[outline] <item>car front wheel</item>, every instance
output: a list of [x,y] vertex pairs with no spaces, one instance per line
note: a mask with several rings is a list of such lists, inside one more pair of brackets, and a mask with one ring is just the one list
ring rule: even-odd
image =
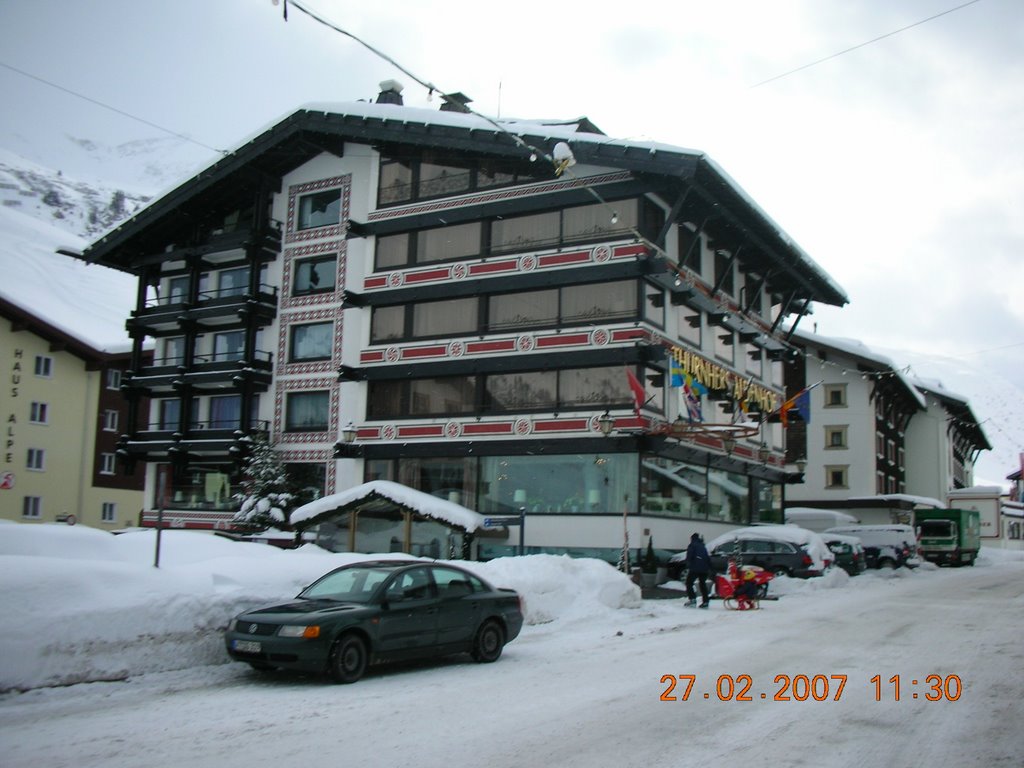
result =
[[784,576],[788,577],[791,576],[791,572],[784,566],[774,566],[771,570],[775,576]]
[[332,678],[338,683],[349,684],[358,681],[364,674],[368,665],[368,651],[365,641],[356,634],[345,634],[337,641],[332,649],[329,664],[329,671]]
[[495,621],[489,620],[482,625],[478,632],[473,644],[472,655],[477,662],[486,663],[494,662],[501,656],[505,640],[504,632],[501,626]]

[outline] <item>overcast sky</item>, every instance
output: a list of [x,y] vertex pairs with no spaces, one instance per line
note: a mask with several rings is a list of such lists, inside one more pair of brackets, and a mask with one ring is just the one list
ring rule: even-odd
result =
[[[846,290],[852,303],[841,310],[821,307],[801,326],[827,335],[858,339],[873,347],[940,354],[995,371],[1024,387],[1024,1],[981,0],[896,34],[888,34],[964,4],[965,0],[795,0],[560,2],[539,7],[488,2],[304,0],[304,4],[386,53],[421,79],[474,98],[471,107],[490,116],[533,118],[588,117],[610,136],[654,140],[704,151],[744,188],[772,218]],[[233,149],[242,139],[308,101],[373,99],[383,79],[404,81],[406,105],[429,106],[426,91],[372,52],[290,7],[287,23],[271,0],[0,0],[0,61],[213,147]],[[58,154],[64,133],[111,142],[165,134],[0,66],[0,141],[16,134]],[[770,82],[764,81],[851,48],[848,52]],[[215,155],[197,145],[198,161]]]

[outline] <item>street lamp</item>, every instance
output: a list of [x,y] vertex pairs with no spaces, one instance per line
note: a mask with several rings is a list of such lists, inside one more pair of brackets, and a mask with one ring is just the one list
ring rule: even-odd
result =
[[615,420],[607,410],[599,417],[598,422],[599,428],[603,436],[609,436],[614,427]]
[[727,434],[726,436],[722,438],[722,446],[725,451],[727,455],[731,455],[736,446],[736,440]]
[[357,430],[351,421],[342,429],[342,434],[343,442],[347,444],[352,444],[355,440],[357,436]]

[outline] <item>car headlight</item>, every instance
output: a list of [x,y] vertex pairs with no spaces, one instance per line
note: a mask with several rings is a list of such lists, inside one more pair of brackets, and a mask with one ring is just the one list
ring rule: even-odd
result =
[[282,637],[300,637],[310,639],[319,637],[321,628],[317,625],[282,625],[278,631],[278,635]]
[[227,629],[229,631],[235,631],[237,627],[238,619],[234,617],[229,623]]

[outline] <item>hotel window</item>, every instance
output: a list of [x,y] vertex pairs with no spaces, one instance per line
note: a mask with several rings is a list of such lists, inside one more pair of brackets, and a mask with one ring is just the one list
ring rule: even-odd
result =
[[100,474],[107,475],[111,475],[115,474],[116,466],[116,456],[112,453],[100,453]]
[[164,339],[163,344],[163,358],[158,362],[163,365],[180,365],[184,364],[185,350],[185,337],[173,337]]
[[560,322],[564,324],[588,323],[597,319],[608,321],[636,319],[638,310],[638,298],[635,282],[629,281],[609,283],[569,286],[561,290],[561,301]]
[[190,279],[188,275],[169,278],[167,282],[167,303],[172,304],[181,303],[187,300],[188,296]]
[[876,432],[875,441],[876,459],[880,460],[884,458],[885,452],[885,436],[880,432]]
[[45,449],[29,448],[27,451],[26,467],[28,470],[41,471],[45,469]]
[[321,257],[298,260],[294,261],[293,295],[297,296],[333,292],[336,285],[337,256],[333,254],[326,257]]
[[419,167],[419,198],[446,196],[470,190],[472,173],[469,168],[445,162],[444,158],[433,157],[430,153],[426,153]]
[[237,429],[241,426],[241,407],[242,399],[240,395],[230,395],[209,397],[209,428],[214,430]]
[[490,297],[488,305],[488,331],[495,332],[521,328],[551,326],[557,324],[558,318],[559,292],[556,288],[547,290],[497,295]]
[[827,489],[844,489],[848,487],[848,466],[831,465],[833,466],[824,466],[826,486]]
[[413,181],[412,161],[407,159],[396,160],[382,156],[379,168],[378,195],[378,204],[382,205],[407,201],[412,199]]
[[485,409],[494,412],[511,412],[536,409],[545,410],[552,410],[557,407],[558,372],[553,371],[493,374],[486,377],[485,390]]
[[166,399],[159,401],[159,423],[158,428],[161,430],[178,430],[180,427],[181,399]]
[[698,276],[701,276],[702,256],[701,237],[698,233],[681,224],[678,229],[679,237],[679,263],[681,267],[686,267]]
[[101,510],[101,522],[110,523],[116,522],[117,510],[117,504],[113,502],[103,502]]
[[249,267],[239,267],[241,268],[228,269],[220,271],[218,281],[217,297],[240,296],[244,295],[248,292],[249,272]]
[[22,515],[24,518],[37,519],[41,517],[41,497],[35,496],[25,496],[23,499],[23,506]]
[[329,423],[329,407],[330,399],[328,391],[315,391],[313,392],[296,392],[288,393],[286,397],[286,431],[327,431]]
[[824,384],[824,403],[825,407],[846,407],[847,403],[847,397],[846,384]]
[[479,327],[478,299],[473,297],[421,303],[413,305],[412,332],[414,338],[435,337],[446,337],[476,333]]
[[825,426],[825,445],[826,449],[842,449],[847,448],[847,426]]
[[639,225],[637,220],[638,208],[636,199],[628,199],[620,202],[602,203],[566,208],[563,213],[562,240],[569,241],[613,237],[621,234],[625,234],[637,229]]
[[410,233],[397,234],[377,237],[375,247],[375,269],[379,270],[408,265],[410,257]]
[[102,429],[105,431],[114,431],[118,430],[119,414],[118,410],[112,410],[108,409],[103,411],[102,418]]
[[421,230],[416,234],[416,264],[455,260],[480,254],[482,249],[481,240],[482,222],[472,222],[464,224],[457,224],[433,229]]
[[405,322],[405,305],[394,305],[396,306],[378,307],[373,308],[371,318],[371,343],[377,343],[400,339],[406,337]]
[[53,362],[53,358],[46,356],[37,356],[35,358],[35,364],[34,371],[36,376],[46,378],[52,378]]
[[41,424],[48,424],[48,404],[41,402],[32,402],[30,408],[30,415],[29,419],[30,423]]
[[500,253],[509,251],[528,250],[559,244],[561,229],[561,217],[559,211],[549,211],[544,213],[500,219],[493,222],[491,228],[491,253]]
[[887,460],[891,463],[895,464],[896,460],[896,446],[895,441],[890,439],[891,440],[887,440],[886,449],[887,447],[886,456]]
[[339,224],[341,211],[341,188],[301,196],[298,202],[297,229],[301,230]]
[[329,360],[332,355],[334,322],[325,322],[291,326],[290,362],[313,360]]
[[121,369],[108,369],[106,372],[106,388],[109,390],[119,390],[121,385],[122,373]]
[[242,330],[214,334],[214,351],[213,362],[237,361],[242,359],[244,354],[244,332]]
[[471,376],[464,377],[448,377],[432,379],[417,379],[409,382],[409,416],[422,416],[434,414],[449,414],[470,413],[475,410],[475,396],[476,378]]

